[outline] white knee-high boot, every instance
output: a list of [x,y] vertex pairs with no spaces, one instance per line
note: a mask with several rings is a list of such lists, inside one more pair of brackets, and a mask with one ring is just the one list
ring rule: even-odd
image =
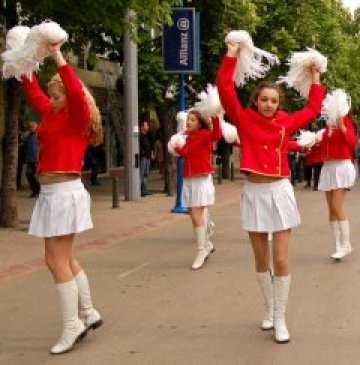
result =
[[335,243],[335,254],[334,252],[331,256],[331,258],[337,259],[340,252],[341,247],[340,238],[340,231],[339,222],[337,221],[331,221],[330,224],[333,236]]
[[256,272],[257,281],[259,285],[263,295],[266,309],[261,325],[261,329],[265,330],[269,330],[273,328],[273,318],[274,308],[273,284],[272,277],[270,271],[265,272]]
[[63,331],[61,336],[57,343],[50,350],[51,354],[61,354],[69,351],[77,341],[86,335],[86,329],[83,322],[78,318],[78,288],[74,278],[70,281],[64,283],[56,284],[61,309],[63,318]]
[[208,208],[206,207],[204,210],[203,218],[204,222],[204,225],[206,229],[206,243],[208,251],[211,253],[215,252],[215,248],[213,244],[210,239],[213,235],[214,233],[214,229],[215,225],[211,218],[211,216]]
[[197,254],[194,261],[192,265],[192,269],[196,270],[201,268],[204,264],[210,253],[210,252],[206,244],[206,229],[204,225],[203,225],[199,227],[195,227],[194,232],[195,230],[195,234],[197,246]]
[[91,298],[89,282],[87,276],[82,269],[74,278],[78,287],[79,299],[80,317],[84,322],[87,329],[95,329],[102,325],[103,322],[100,315],[97,310],[94,309],[93,304]]
[[348,219],[343,221],[338,221],[340,232],[340,242],[341,244],[340,249],[337,255],[333,255],[333,258],[337,259],[341,259],[347,255],[352,252],[352,247],[350,241],[350,231]]
[[284,343],[289,342],[290,336],[286,325],[285,316],[288,299],[289,292],[291,279],[290,275],[286,276],[274,276],[274,330],[275,328],[274,337],[275,341],[279,343]]

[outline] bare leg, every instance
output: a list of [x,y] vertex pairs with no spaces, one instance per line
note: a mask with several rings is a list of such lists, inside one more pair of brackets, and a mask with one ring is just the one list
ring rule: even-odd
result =
[[266,272],[270,270],[270,250],[268,242],[268,233],[262,232],[248,232],[254,254],[256,271],[259,272]]

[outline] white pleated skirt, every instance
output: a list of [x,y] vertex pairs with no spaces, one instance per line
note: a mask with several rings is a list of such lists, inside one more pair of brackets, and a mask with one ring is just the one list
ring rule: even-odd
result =
[[288,179],[281,179],[281,180],[269,183],[254,183],[247,181],[244,186],[241,196],[241,212],[243,227],[244,230],[254,232],[275,232],[289,229],[300,225],[300,216],[298,211],[293,188]]
[[200,207],[212,205],[215,203],[215,191],[213,183],[213,179],[211,174],[207,175],[203,175],[194,177],[185,178],[183,179],[182,198],[182,203],[184,207]]
[[51,237],[77,233],[93,228],[93,223],[91,218],[90,209],[91,202],[89,194],[82,183],[81,179],[71,181],[46,185],[41,185],[41,189],[32,214],[28,233],[37,237]]
[[339,160],[325,161],[322,167],[319,180],[318,190],[323,191],[329,191],[338,189],[343,188],[349,188],[353,186],[355,182],[356,176],[356,170],[352,161],[348,159],[346,160]]

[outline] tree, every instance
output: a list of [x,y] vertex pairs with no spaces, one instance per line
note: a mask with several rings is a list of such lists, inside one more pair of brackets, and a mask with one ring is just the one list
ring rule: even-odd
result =
[[[86,0],[79,2],[68,0],[61,1],[47,0],[39,0],[35,2],[30,0],[17,1],[13,0],[4,0],[0,6],[0,20],[9,29],[18,24],[18,19],[22,19],[22,24],[31,25],[39,23],[45,19],[51,19],[59,23],[69,34],[69,42],[67,47],[77,51],[81,50],[84,45],[92,45],[94,51],[111,52],[120,57],[119,44],[125,29],[135,30],[141,25],[152,27],[160,23],[170,21],[169,15],[172,5],[177,4],[177,0],[161,1],[149,0],[145,7],[142,1],[132,0],[123,1],[111,0],[100,0],[96,1]],[[7,226],[13,226],[17,224],[17,208],[15,188],[15,174],[17,162],[17,125],[20,100],[19,84],[14,80],[6,81],[6,125],[5,136],[6,144],[3,169],[0,203],[0,225]],[[126,8],[131,8],[138,14],[135,22],[127,23],[124,19],[124,13]],[[136,31],[133,35],[136,40]]]
[[[18,216],[16,193],[16,172],[18,152],[18,122],[21,98],[19,83],[15,79],[11,79],[2,84],[5,89],[5,103],[7,107],[5,111],[5,127],[4,146],[3,150],[4,152],[2,178],[1,184],[0,207],[0,225],[10,227],[17,224]],[[16,0],[8,0],[3,8],[6,21],[5,25],[7,29],[11,28],[18,23],[18,18],[16,10]]]

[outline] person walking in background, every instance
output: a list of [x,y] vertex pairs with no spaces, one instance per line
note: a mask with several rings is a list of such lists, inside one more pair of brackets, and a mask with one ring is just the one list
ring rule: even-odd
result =
[[312,168],[313,184],[313,190],[316,191],[318,190],[318,187],[321,170],[323,165],[322,148],[320,143],[316,143],[311,149]]
[[185,133],[186,137],[186,141],[184,145],[174,147],[174,151],[180,156],[184,158],[182,174],[183,178],[182,199],[183,206],[189,208],[190,216],[195,234],[197,249],[196,257],[191,267],[194,270],[202,268],[209,255],[215,250],[207,235],[208,226],[210,219],[205,211],[210,206],[214,204],[215,200],[215,191],[213,183],[212,174],[211,154],[213,150],[213,145],[221,136],[221,131],[218,117],[205,119],[198,111],[190,110],[187,115],[186,129]]
[[148,190],[148,186],[147,185],[150,168],[151,159],[153,159],[154,155],[149,130],[150,128],[148,120],[143,120],[140,124],[140,166],[140,172],[141,194],[142,198],[147,195],[151,195]]
[[31,191],[30,197],[37,197],[40,191],[40,185],[37,177],[36,168],[36,164],[39,148],[37,139],[36,132],[38,125],[36,122],[29,122],[29,132],[25,140],[25,147],[26,169],[26,175]]
[[80,178],[84,153],[89,143],[96,145],[100,144],[102,140],[101,116],[92,96],[84,87],[70,66],[65,60],[60,50],[61,44],[50,44],[48,48],[57,67],[58,74],[54,75],[48,84],[48,98],[40,88],[35,74],[30,78],[23,76],[22,85],[30,105],[41,115],[41,122],[37,130],[38,141],[40,147],[38,156],[37,167],[41,189],[30,221],[29,234],[45,239],[45,261],[54,279],[62,312],[63,330],[59,339],[51,349],[51,354],[61,354],[69,351],[78,340],[84,337],[89,329],[95,329],[102,324],[101,316],[93,307],[88,279],[73,252],[73,243],[77,233],[93,228],[90,212],[90,197]]
[[[283,96],[277,83],[263,82],[258,85],[251,100],[249,108],[243,109],[239,101],[234,85],[233,76],[241,50],[240,44],[235,42],[227,42],[227,53],[224,57],[217,76],[217,85],[222,106],[230,120],[237,128],[241,144],[240,170],[248,177],[242,193],[241,207],[243,227],[248,232],[254,254],[257,280],[264,297],[266,305],[266,312],[261,325],[262,330],[268,330],[274,328],[274,340],[279,343],[287,343],[290,338],[285,319],[285,314],[287,305],[291,279],[288,260],[288,248],[292,228],[301,224],[293,189],[288,179],[289,169],[287,154],[289,137],[298,129],[304,127],[320,113],[321,105],[324,95],[324,89],[320,84],[320,72],[313,66],[309,66],[308,72],[312,75],[312,82],[307,103],[303,109],[290,115],[282,111]],[[273,265],[276,276],[272,277],[270,270],[270,249],[268,243],[268,232],[273,232]]]
[[24,122],[23,120],[19,120],[19,124],[18,143],[18,157],[17,166],[16,183],[17,191],[21,189],[22,176],[23,172],[23,167],[26,162],[25,140],[27,134],[25,130]]
[[345,201],[346,193],[354,184],[356,176],[356,171],[352,161],[357,143],[357,138],[353,121],[350,115],[338,118],[336,126],[327,126],[323,134],[321,144],[322,156],[324,160],[320,175],[318,190],[325,192],[328,207],[330,224],[335,243],[335,252],[330,256],[335,260],[341,259],[353,251],[350,241],[350,232],[349,223],[345,208]]
[[358,171],[358,174],[360,174],[360,140],[358,140],[356,150],[356,159]]

